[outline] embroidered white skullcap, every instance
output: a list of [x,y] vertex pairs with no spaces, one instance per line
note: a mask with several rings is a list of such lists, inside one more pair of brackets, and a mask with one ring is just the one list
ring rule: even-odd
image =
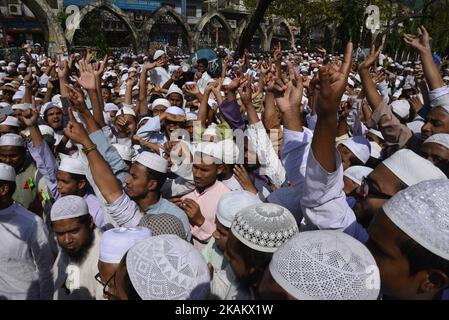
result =
[[103,233],[100,242],[99,262],[100,261],[105,263],[118,264],[129,249],[134,246],[138,242],[147,239],[151,237],[151,232],[148,228],[142,227],[136,226],[138,227],[123,227],[111,229]]
[[244,208],[240,211],[235,218],[231,227],[231,230],[235,237],[247,246],[257,251],[270,253],[274,252],[285,242],[298,232],[297,224],[294,217],[288,209],[275,204],[267,203],[263,203]]
[[232,139],[227,139],[220,141],[217,143],[221,144],[221,148],[223,153],[222,159],[224,164],[237,164],[239,157],[239,153],[240,155],[239,149]]
[[50,215],[51,217],[51,221],[55,221],[67,219],[74,218],[89,214],[87,203],[85,201],[82,197],[73,195],[68,195],[58,199],[52,206]]
[[423,127],[424,123],[423,121],[417,120],[415,121],[413,121],[406,124],[409,129],[415,134],[420,134],[421,132],[421,128]]
[[167,108],[171,107],[171,103],[166,99],[162,98],[157,98],[159,99],[154,100],[152,104],[152,107],[155,108],[156,106],[160,106],[161,105],[166,107]]
[[191,244],[181,239],[176,235],[159,235],[140,241],[128,251],[126,259],[127,271],[132,284],[136,291],[143,300],[187,300],[185,299],[197,300],[206,299],[210,292],[210,280],[209,271],[207,265],[199,251],[194,248]]
[[449,134],[443,133],[439,133],[431,136],[427,139],[425,140],[423,144],[430,143],[435,143],[445,147],[445,148],[449,149]]
[[406,118],[409,116],[410,110],[410,103],[406,100],[396,100],[391,103],[391,105],[390,105],[393,112],[402,118]]
[[24,147],[24,143],[23,138],[19,135],[11,133],[6,133],[8,134],[3,134],[0,138],[0,146],[19,146]]
[[217,206],[217,219],[225,228],[230,228],[235,217],[239,211],[245,208],[253,205],[262,203],[258,196],[250,192],[242,190],[237,191],[231,191],[226,193],[221,196]]
[[136,153],[135,149],[129,147],[125,145],[114,143],[116,144],[112,144],[112,145],[117,151],[122,159],[126,161],[133,161],[131,160],[135,157]]
[[20,127],[20,123],[17,118],[16,118],[12,116],[7,116],[5,120],[4,121],[0,123],[0,125],[11,126],[16,127]]
[[166,97],[168,97],[173,93],[175,93],[180,94],[183,98],[184,96],[182,91],[178,86],[174,85],[171,85],[166,95]]
[[62,159],[58,168],[58,170],[74,174],[81,175],[86,175],[87,169],[85,165],[81,160],[70,157],[66,157]]
[[350,236],[340,231],[332,230],[318,230],[298,233],[275,252],[269,266],[269,270],[276,283],[298,300],[376,300],[380,290],[380,273],[372,254],[362,243]]
[[426,249],[438,256],[449,261],[449,180],[429,180],[417,184],[399,192],[387,202],[383,206],[383,210],[390,220],[399,228],[411,238]]
[[198,120],[198,114],[196,113],[191,112],[187,112],[186,115],[186,121],[194,121]]
[[7,181],[15,182],[16,180],[16,174],[15,170],[12,166],[2,163],[0,163],[0,180]]
[[344,171],[344,175],[360,186],[362,183],[363,178],[367,177],[373,170],[374,169],[368,167],[362,166],[352,166],[350,167]]
[[364,137],[360,136],[356,136],[349,139],[347,139],[341,142],[341,144],[342,144],[348,148],[357,158],[365,164],[369,159],[371,151],[371,147],[368,140]]
[[135,161],[152,170],[157,171],[162,173],[166,173],[167,171],[168,164],[167,160],[166,160],[160,156],[154,153],[153,153],[145,151],[138,155]]
[[104,111],[118,111],[119,109],[117,105],[113,103],[106,103],[104,109]]
[[380,138],[380,139],[385,140],[382,133],[378,130],[371,128],[367,131],[375,135]]
[[24,91],[20,90],[19,90],[13,95],[12,100],[18,100],[23,98],[25,93]]
[[118,111],[117,115],[131,115],[135,117],[136,117],[136,115],[135,111],[131,108],[127,106],[124,106]]
[[158,50],[154,53],[153,58],[153,60],[157,60],[158,59],[166,53],[162,50]]
[[173,115],[177,115],[184,116],[186,115],[184,110],[176,106],[171,106],[165,110],[165,112]]
[[41,110],[41,114],[43,115],[44,114],[48,111],[53,108],[57,108],[62,109],[62,108],[59,104],[52,102],[48,102],[44,104]]
[[446,179],[445,174],[438,168],[429,161],[425,159],[408,149],[403,149],[396,152],[390,157],[383,161],[383,164],[395,175],[408,186],[411,186],[423,181],[439,179]]

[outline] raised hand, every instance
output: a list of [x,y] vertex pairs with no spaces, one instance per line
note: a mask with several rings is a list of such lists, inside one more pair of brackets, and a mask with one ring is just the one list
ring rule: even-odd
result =
[[173,73],[171,78],[172,78],[173,81],[178,81],[183,78],[183,72],[181,68],[178,69]]
[[108,57],[109,56],[105,55],[104,59],[101,61],[95,63],[93,68],[93,72],[94,74],[97,78],[101,78],[102,75],[105,69],[107,63],[107,59]]
[[279,42],[277,47],[276,48],[273,53],[273,57],[275,62],[279,62],[280,63],[282,59],[282,54],[281,43]]
[[69,121],[64,129],[64,133],[66,137],[67,137],[71,140],[76,144],[81,144],[84,146],[91,144],[91,141],[86,130],[82,124],[77,122],[73,114],[72,109],[69,109]]
[[24,83],[29,84],[31,84],[32,77],[33,73],[31,63],[28,68],[28,73],[23,79]]
[[87,107],[85,103],[84,95],[82,91],[82,90],[76,88],[71,85],[64,85],[68,88],[69,92],[69,99],[74,107],[79,113],[83,113],[87,111],[88,111]]
[[418,96],[412,96],[409,100],[409,102],[411,107],[417,115],[420,112],[424,105],[423,104],[421,101]]
[[81,60],[80,59],[79,64],[80,77],[74,76],[75,78],[82,87],[87,90],[95,90],[96,88],[96,80],[94,72],[92,68],[92,65],[87,63],[86,62],[85,60]]
[[242,165],[238,165],[234,166],[234,176],[239,183],[242,187],[245,190],[252,193],[257,194],[257,190],[254,185],[244,166]]
[[417,51],[422,52],[429,51],[431,50],[430,43],[430,37],[427,31],[424,26],[418,27],[417,34],[417,35],[408,34],[404,34],[404,38],[403,38],[405,42],[415,48]]
[[29,127],[33,127],[37,125],[37,121],[39,117],[39,115],[38,111],[34,108],[32,109],[25,110],[19,115],[19,119],[25,126]]
[[378,48],[378,50],[375,49],[375,45],[372,45],[371,49],[369,54],[361,64],[360,63],[359,70],[366,69],[368,69],[372,67],[378,60],[382,48]]
[[69,61],[67,61],[59,56],[58,55],[57,61],[58,59],[58,72],[57,70],[58,78],[61,80],[59,81],[64,81],[67,79],[74,60],[74,56],[72,55],[70,55]]
[[200,92],[197,84],[196,83],[194,84],[186,84],[184,88],[184,89],[188,94],[196,96],[196,95],[200,94]]
[[319,117],[327,116],[331,117],[335,117],[340,105],[341,99],[346,87],[349,74],[351,68],[353,47],[352,42],[347,44],[343,62],[338,71],[331,73],[329,66],[324,66],[319,69],[320,91],[317,106],[317,113]]
[[240,97],[241,100],[245,106],[252,104],[252,89],[250,81],[244,81],[240,86],[238,90]]
[[240,85],[240,83],[241,79],[236,77],[236,78],[233,79],[233,80],[227,87],[228,90],[233,91],[237,90]]

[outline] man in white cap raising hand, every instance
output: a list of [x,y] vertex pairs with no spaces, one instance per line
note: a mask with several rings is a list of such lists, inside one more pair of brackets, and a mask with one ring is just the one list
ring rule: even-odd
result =
[[170,80],[171,76],[177,69],[177,67],[169,65],[169,61],[166,53],[162,50],[157,50],[153,56],[153,61],[157,63],[158,66],[150,71],[150,80],[158,85],[158,86],[163,87],[166,82]]
[[54,289],[51,269],[54,261],[54,257],[48,241],[48,231],[41,218],[30,212],[13,200],[12,196],[16,187],[16,174],[14,168],[6,164],[0,163],[0,240],[2,244],[0,248],[0,271],[1,277],[0,296],[7,299],[52,299]]
[[133,227],[138,225],[142,217],[142,213],[149,214],[167,213],[175,216],[181,220],[190,241],[190,226],[186,214],[176,206],[160,196],[160,191],[166,179],[167,169],[168,164],[166,160],[157,154],[146,152],[141,153],[131,167],[129,174],[125,179],[126,189],[124,191],[111,168],[98,151],[96,146],[89,137],[83,126],[72,117],[64,133],[76,143],[84,145],[83,152],[86,154],[92,174],[94,180],[107,203],[106,207],[109,214],[119,226]]

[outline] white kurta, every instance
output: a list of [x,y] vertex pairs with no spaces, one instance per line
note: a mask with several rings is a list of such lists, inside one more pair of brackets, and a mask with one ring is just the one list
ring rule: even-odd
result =
[[61,249],[53,268],[54,280],[55,285],[54,298],[56,300],[103,300],[103,286],[95,280],[95,276],[98,272],[99,247],[101,234],[98,229],[95,229],[94,234],[94,241],[84,261],[80,264],[72,262],[67,254]]
[[9,207],[0,211],[0,299],[4,298],[17,300],[32,299],[52,299],[53,288],[52,273],[52,267],[54,260],[54,256],[49,245],[47,228],[41,218],[16,203],[14,203]]

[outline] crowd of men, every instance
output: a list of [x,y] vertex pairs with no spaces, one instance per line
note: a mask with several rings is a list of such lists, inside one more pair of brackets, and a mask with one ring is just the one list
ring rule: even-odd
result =
[[405,34],[403,40],[417,52],[419,61],[396,61],[374,46],[363,61],[357,61],[351,42],[343,54],[328,54],[324,49],[283,51],[279,44],[272,54],[237,53],[220,48],[221,74],[209,74],[209,61],[201,58],[191,67],[183,56],[169,57],[163,50],[150,50],[145,54],[98,58],[78,55],[47,57],[36,45],[17,61],[0,61],[0,286],[0,299],[44,299],[67,300],[102,299],[159,300],[338,299],[449,299],[449,86],[449,69],[435,63],[427,30],[420,26],[417,35]]

